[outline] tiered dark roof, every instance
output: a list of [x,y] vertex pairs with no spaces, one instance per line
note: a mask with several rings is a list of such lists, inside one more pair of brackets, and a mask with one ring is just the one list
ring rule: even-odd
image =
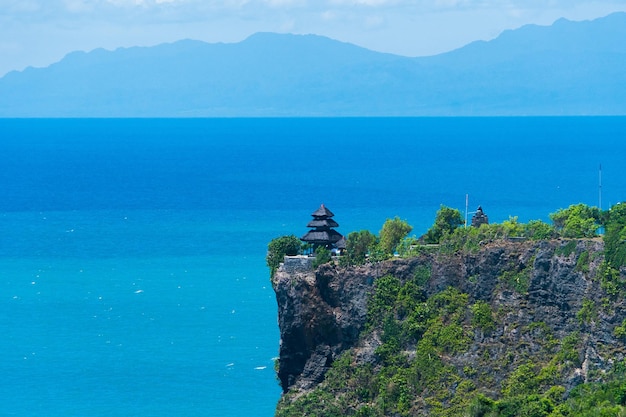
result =
[[486,214],[485,215],[481,206],[479,206],[476,212],[473,216],[471,221],[471,225],[474,227],[480,227],[480,225],[485,224],[489,224],[488,217]]
[[343,239],[342,235],[332,228],[340,226],[332,218],[334,214],[322,204],[313,214],[312,212],[313,219],[306,226],[313,229],[300,238],[303,241],[318,246],[334,247],[337,243]]

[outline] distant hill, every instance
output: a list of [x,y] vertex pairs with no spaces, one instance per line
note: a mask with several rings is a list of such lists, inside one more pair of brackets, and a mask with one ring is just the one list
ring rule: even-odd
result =
[[315,35],[286,35],[260,33],[234,44],[212,44],[189,40],[152,47],[121,48],[114,51],[99,49],[87,53],[74,52],[47,68],[29,68],[20,72],[10,72],[0,79],[0,117],[170,117],[215,116],[406,116],[439,115],[587,115],[626,114],[626,13],[616,13],[593,21],[573,22],[562,19],[547,27],[531,25],[503,33],[490,42],[475,42],[452,52],[430,57],[412,58],[380,53]]

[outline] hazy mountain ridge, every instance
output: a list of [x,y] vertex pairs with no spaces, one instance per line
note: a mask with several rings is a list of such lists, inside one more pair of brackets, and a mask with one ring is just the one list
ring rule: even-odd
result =
[[283,35],[261,32],[235,44],[212,44],[189,40],[149,47],[138,47],[70,53],[61,61],[48,67],[9,73],[0,79],[0,117],[94,117],[267,116],[355,116],[490,115],[626,114],[626,42],[626,13],[615,13],[595,21],[573,22],[562,19],[547,27],[531,25],[505,32],[491,42],[477,41],[457,50],[430,57],[412,58],[376,52],[316,35]]

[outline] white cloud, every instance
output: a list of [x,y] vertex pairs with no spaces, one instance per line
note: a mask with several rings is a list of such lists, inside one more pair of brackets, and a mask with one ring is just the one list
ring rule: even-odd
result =
[[273,8],[283,8],[302,7],[307,6],[306,0],[263,0],[262,3],[267,5]]
[[93,2],[81,0],[64,0],[64,4],[67,11],[71,13],[87,13],[93,11],[94,7]]
[[36,1],[32,1],[27,0],[21,1],[10,1],[4,0],[0,2],[0,11],[4,13],[33,13],[39,11],[41,8],[40,2]]
[[386,6],[384,7],[395,6],[403,3],[407,3],[400,0],[329,0],[328,2],[330,6],[358,6],[379,7]]

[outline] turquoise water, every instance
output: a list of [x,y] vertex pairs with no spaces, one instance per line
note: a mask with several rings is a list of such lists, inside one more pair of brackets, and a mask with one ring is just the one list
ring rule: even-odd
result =
[[0,120],[0,335],[0,415],[29,416],[271,416],[280,394],[272,366],[279,344],[275,302],[264,261],[267,241],[282,234],[304,235],[311,213],[323,202],[335,213],[342,233],[365,228],[377,232],[386,218],[398,215],[413,225],[418,236],[430,226],[440,203],[463,210],[467,193],[472,211],[480,204],[493,222],[519,215],[520,220],[547,219],[549,213],[577,202],[599,205],[599,167],[602,163],[602,198],[604,209],[626,197],[626,118],[361,119],[67,120]]

